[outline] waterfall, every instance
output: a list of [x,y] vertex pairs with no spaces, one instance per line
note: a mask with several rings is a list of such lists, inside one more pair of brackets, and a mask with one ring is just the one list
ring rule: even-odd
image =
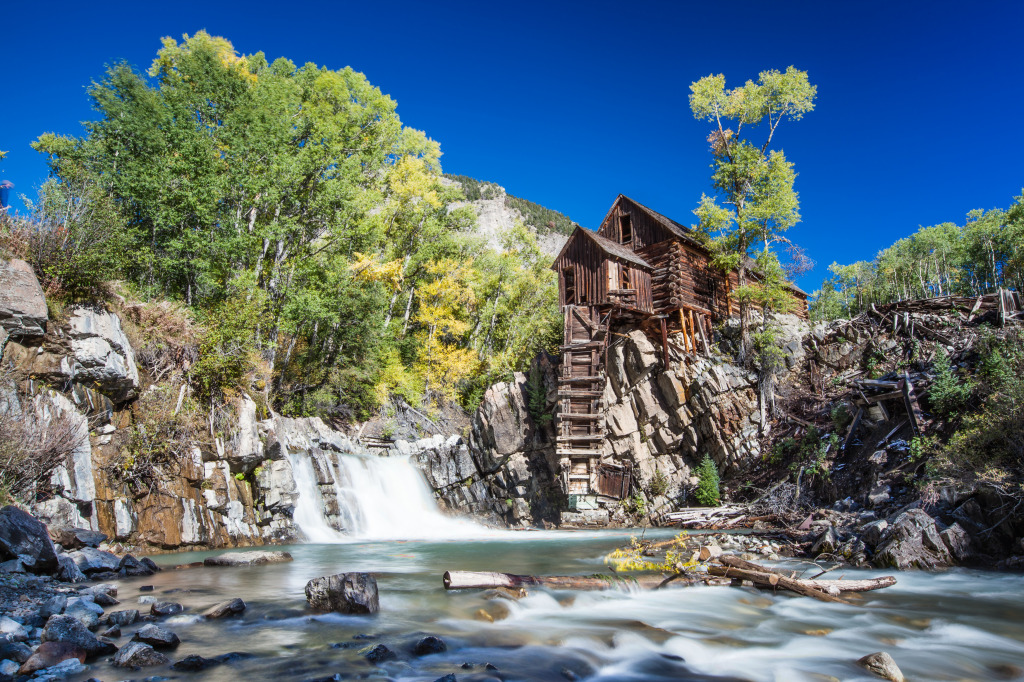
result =
[[[380,457],[315,449],[310,451],[285,452],[291,464],[298,494],[293,519],[312,543],[330,543],[361,539],[435,539],[477,537],[495,532],[470,521],[444,515],[438,508],[433,494],[422,474],[407,457]],[[328,511],[336,500],[338,511],[333,526]],[[328,472],[333,481],[323,484],[324,472]],[[321,480],[317,479],[317,471],[321,471]]]

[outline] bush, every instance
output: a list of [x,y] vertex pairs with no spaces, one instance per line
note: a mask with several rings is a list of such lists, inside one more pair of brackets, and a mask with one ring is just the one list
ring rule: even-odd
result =
[[931,404],[937,413],[944,416],[949,415],[965,407],[972,391],[972,383],[959,377],[953,372],[949,357],[944,350],[939,349],[933,363],[933,370],[935,374],[935,381],[928,390],[928,397]]
[[653,497],[664,496],[668,491],[669,485],[668,478],[657,468],[649,484],[649,492]]
[[718,506],[720,503],[720,495],[719,486],[720,480],[717,468],[715,464],[706,453],[697,470],[699,481],[697,488],[695,492],[695,497],[698,503],[705,506]]
[[29,503],[49,496],[50,476],[56,467],[65,463],[71,455],[87,439],[87,431],[65,413],[47,405],[48,418],[44,413],[43,402],[49,399],[41,393],[32,399],[18,397],[14,389],[13,372],[8,369],[0,369],[0,503],[20,502]]

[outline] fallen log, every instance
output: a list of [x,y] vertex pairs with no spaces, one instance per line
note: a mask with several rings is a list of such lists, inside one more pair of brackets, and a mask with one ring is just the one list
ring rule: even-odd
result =
[[708,567],[708,573],[718,577],[748,580],[757,585],[768,587],[780,587],[821,601],[851,605],[848,601],[820,590],[803,585],[800,581],[782,576],[776,573],[754,571],[730,566],[719,566],[713,565]]
[[[461,589],[486,589],[502,587],[513,588],[541,586],[557,589],[602,590],[623,587],[637,587],[645,589],[655,588],[665,581],[666,575],[620,576],[616,575],[600,576],[534,576],[492,572],[446,571],[443,576],[443,583],[446,590]],[[684,584],[691,584],[699,581],[687,579]]]
[[[877,578],[853,580],[832,580],[798,579],[792,576],[786,576],[769,568],[729,555],[721,555],[716,559],[726,570],[711,571],[720,567],[709,566],[709,573],[723,577],[737,577],[749,580],[758,584],[774,587],[783,587],[807,596],[821,599],[820,594],[826,594],[829,598],[824,601],[833,601],[842,592],[863,592],[886,588],[897,583],[894,576],[885,576]],[[736,574],[737,570],[751,575],[751,577]],[[811,595],[806,590],[816,593]]]

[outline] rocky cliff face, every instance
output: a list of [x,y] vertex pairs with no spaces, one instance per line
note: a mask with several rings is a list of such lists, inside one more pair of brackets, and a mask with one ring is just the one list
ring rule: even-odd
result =
[[[513,381],[491,386],[474,416],[468,444],[455,439],[435,447],[425,447],[416,456],[446,508],[472,513],[513,526],[551,525],[594,526],[622,524],[637,520],[635,516],[654,516],[683,501],[697,482],[691,471],[707,453],[723,472],[738,472],[760,456],[758,407],[755,375],[738,367],[689,355],[670,345],[670,367],[664,367],[661,352],[641,331],[632,331],[620,336],[609,350],[604,398],[608,436],[601,462],[631,469],[637,498],[622,500],[600,498],[594,508],[572,511],[568,508],[567,473],[556,455],[552,415],[556,393],[556,366],[550,357],[541,358],[538,367],[548,399],[546,417],[530,414],[528,377],[517,373]],[[663,479],[664,485],[651,485],[656,478]]]
[[[477,228],[480,234],[487,239],[489,246],[499,252],[503,250],[502,237],[515,227],[516,222],[523,222],[524,218],[520,211],[507,205],[505,188],[489,182],[488,187],[493,188],[494,196],[466,202],[454,202],[449,206],[452,210],[464,206],[470,206],[477,215]],[[558,254],[567,240],[567,236],[556,232],[543,231],[538,233],[538,244],[542,252],[552,257]],[[445,182],[456,182],[450,179]]]

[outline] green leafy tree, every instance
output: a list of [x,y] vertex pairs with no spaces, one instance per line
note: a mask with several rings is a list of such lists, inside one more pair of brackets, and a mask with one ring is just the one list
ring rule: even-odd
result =
[[[815,107],[816,87],[809,83],[806,72],[790,67],[784,72],[774,70],[761,72],[757,80],[726,91],[724,75],[710,75],[690,85],[690,106],[694,117],[715,124],[708,138],[713,158],[712,175],[713,196],[703,195],[694,213],[698,218],[698,228],[708,236],[717,265],[727,271],[736,270],[740,288],[748,286],[750,261],[758,251],[769,251],[774,243],[787,242],[783,234],[800,220],[798,196],[793,187],[795,172],[782,151],[770,149],[778,126],[785,120],[798,120]],[[760,144],[753,143],[743,131],[765,124],[766,133]],[[747,321],[750,296],[739,296],[741,320]],[[741,342],[741,353],[745,357],[750,347],[749,336],[744,323]]]

